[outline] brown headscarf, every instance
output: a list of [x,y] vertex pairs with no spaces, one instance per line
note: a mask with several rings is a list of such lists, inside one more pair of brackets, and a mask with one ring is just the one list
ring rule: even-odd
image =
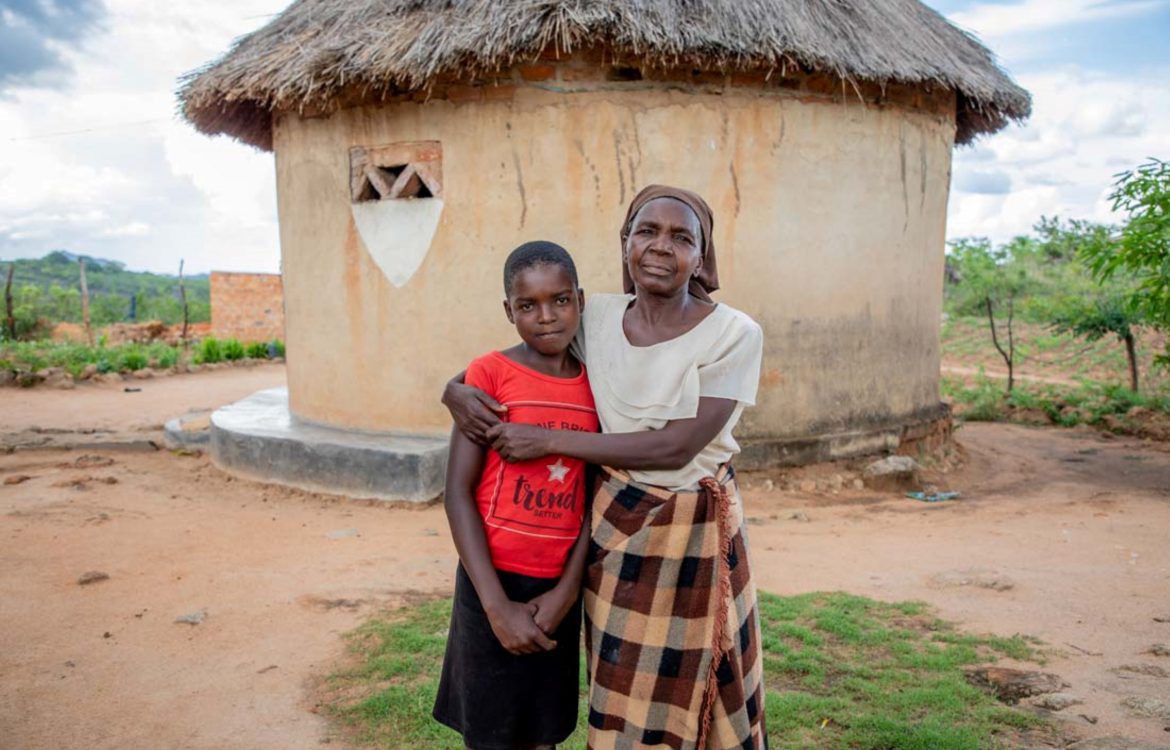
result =
[[640,209],[650,201],[660,198],[671,198],[679,201],[690,207],[699,220],[702,237],[701,253],[703,262],[699,273],[690,280],[689,289],[690,294],[705,301],[711,301],[710,292],[716,291],[719,287],[718,275],[713,237],[713,213],[704,199],[696,193],[684,189],[660,185],[649,185],[640,191],[634,198],[630,205],[620,233],[623,252],[622,274],[623,278],[623,288],[626,293],[634,293],[634,285],[629,273],[628,265],[624,262],[624,246],[630,232],[632,221]]

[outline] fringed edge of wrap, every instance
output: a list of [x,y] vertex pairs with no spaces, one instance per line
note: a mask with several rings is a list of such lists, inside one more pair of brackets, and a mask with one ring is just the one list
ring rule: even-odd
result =
[[717,525],[719,540],[719,557],[716,608],[713,625],[712,646],[712,656],[703,703],[701,723],[696,745],[697,750],[704,750],[713,718],[714,702],[718,694],[718,669],[725,652],[723,642],[727,624],[728,600],[731,588],[730,563],[729,559],[733,540],[730,519],[731,512],[729,496],[725,487],[713,478],[703,478],[700,483],[701,487],[712,495],[716,503]]

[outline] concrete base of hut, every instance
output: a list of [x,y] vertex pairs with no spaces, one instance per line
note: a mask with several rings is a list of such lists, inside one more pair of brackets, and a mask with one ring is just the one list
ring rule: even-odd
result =
[[349,431],[303,422],[290,413],[287,388],[264,390],[215,411],[211,417],[211,458],[217,466],[230,473],[258,481],[277,483],[313,491],[378,500],[427,502],[442,494],[446,470],[447,438],[427,436]]
[[799,466],[882,453],[910,455],[918,453],[934,453],[949,443],[953,434],[953,418],[948,404],[940,403],[937,407],[887,424],[876,425],[863,429],[798,438],[755,439],[741,443],[742,452],[735,460],[736,468],[754,470],[782,466]]

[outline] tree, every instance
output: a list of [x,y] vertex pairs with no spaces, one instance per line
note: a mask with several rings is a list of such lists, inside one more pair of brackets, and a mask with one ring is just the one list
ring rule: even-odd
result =
[[1139,389],[1139,377],[1137,363],[1136,328],[1145,322],[1143,312],[1130,303],[1130,291],[1116,285],[1102,286],[1097,295],[1067,297],[1064,306],[1056,311],[1052,326],[1057,331],[1069,333],[1095,341],[1112,334],[1122,341],[1125,347],[1130,379],[1130,389],[1136,393]]
[[1137,358],[1137,328],[1146,323],[1146,313],[1130,303],[1138,284],[1129,271],[1120,270],[1107,279],[1095,279],[1084,259],[1098,248],[1116,242],[1117,227],[1080,220],[1063,222],[1058,218],[1044,217],[1034,228],[1037,238],[1037,256],[1042,261],[1029,271],[1044,292],[1029,301],[1029,312],[1033,318],[1046,321],[1053,330],[1095,341],[1113,334],[1125,346],[1131,390],[1137,392],[1139,385]]
[[[1112,241],[1093,243],[1084,248],[1083,256],[1095,278],[1104,282],[1125,270],[1136,280],[1136,287],[1128,297],[1127,303],[1135,311],[1140,312],[1149,323],[1164,330],[1170,329],[1170,163],[1154,158],[1136,168],[1117,175],[1110,198],[1114,211],[1127,213],[1128,218]],[[1160,359],[1163,364],[1170,364],[1170,351]]]
[[1029,280],[1023,265],[1013,261],[1012,249],[1027,240],[1019,237],[1007,246],[995,249],[987,238],[960,239],[952,243],[951,257],[961,280],[958,286],[957,305],[958,309],[977,310],[987,317],[993,343],[1008,369],[1007,393],[1011,392],[1014,386],[1014,370],[1017,352],[1013,327],[1017,300],[1028,288]]
[[1084,220],[1073,219],[1065,222],[1058,216],[1052,217],[1043,216],[1033,227],[1038,251],[1047,262],[1059,263],[1077,260],[1088,246],[1109,240],[1115,230],[1111,226]]

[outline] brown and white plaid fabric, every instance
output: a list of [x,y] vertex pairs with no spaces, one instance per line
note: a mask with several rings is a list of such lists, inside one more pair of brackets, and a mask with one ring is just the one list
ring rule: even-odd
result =
[[764,694],[758,604],[748,565],[742,505],[730,466],[723,467],[714,479],[704,479],[698,492],[675,492],[635,482],[624,472],[603,468],[592,506],[592,541],[585,602],[590,695],[588,745],[591,750],[627,750],[658,747],[676,750],[764,750],[767,746],[764,716]]

